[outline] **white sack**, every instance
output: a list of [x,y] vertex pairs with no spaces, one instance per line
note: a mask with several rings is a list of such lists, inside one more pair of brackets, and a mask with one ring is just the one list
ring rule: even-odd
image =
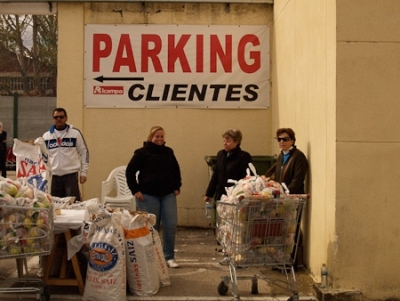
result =
[[153,237],[153,241],[156,258],[157,265],[160,284],[161,287],[165,287],[171,285],[168,269],[163,251],[163,249],[159,234],[157,230],[152,227],[151,228],[152,235]]
[[127,272],[127,280],[129,289],[132,294],[139,296],[151,296],[157,294],[160,286],[158,274],[157,262],[152,237],[147,221],[154,220],[154,215],[145,213],[147,214],[138,214],[132,218],[128,229],[124,228],[126,248]]
[[94,233],[89,248],[89,255],[88,264],[84,294],[82,300],[91,301],[126,301],[126,259],[123,232],[120,222],[121,217],[120,214],[112,214],[104,213],[99,215],[93,220],[94,228]]

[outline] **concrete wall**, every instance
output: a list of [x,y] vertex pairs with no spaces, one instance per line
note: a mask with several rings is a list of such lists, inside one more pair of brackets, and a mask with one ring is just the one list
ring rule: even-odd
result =
[[339,0],[337,4],[337,192],[336,228],[340,250],[336,258],[337,274],[337,287],[350,283],[372,299],[400,297],[400,290],[396,268],[400,266],[399,247],[400,224],[398,220],[399,192],[397,188],[400,177],[400,160],[397,154],[400,147],[399,117],[400,105],[400,25],[400,2],[392,0],[372,1],[349,1]]
[[7,131],[7,146],[12,147],[14,137],[24,141],[34,140],[38,137],[42,136],[45,131],[47,131],[52,124],[52,113],[56,105],[57,98],[53,97],[18,97],[17,125],[18,131],[14,132],[14,97],[6,96],[0,96],[0,120],[3,124],[4,130]]
[[331,1],[308,1],[306,6],[303,1],[274,1],[274,16],[272,61],[274,66],[272,78],[273,86],[272,94],[273,128],[288,126],[296,130],[296,143],[309,159],[310,167],[308,179],[311,198],[307,206],[305,222],[303,226],[307,261],[313,275],[318,282],[320,267],[323,262],[328,262],[328,268],[332,268],[327,256],[333,248],[335,231],[335,177],[336,173],[335,158],[335,129],[336,125],[335,106],[335,8]]
[[225,3],[144,3],[144,10],[140,1],[130,3],[58,3],[59,37],[59,48],[58,105],[68,109],[69,121],[82,130],[90,150],[90,165],[88,181],[83,187],[84,199],[100,197],[100,185],[114,167],[128,163],[135,149],[141,147],[151,126],[159,124],[165,128],[167,145],[173,148],[181,167],[183,186],[178,202],[179,225],[208,226],[208,222],[205,218],[203,197],[209,178],[207,165],[203,157],[207,155],[215,155],[222,147],[222,133],[229,128],[240,128],[244,136],[242,147],[253,155],[269,155],[278,150],[272,150],[271,110],[220,110],[198,109],[106,109],[84,108],[83,91],[84,24],[150,24],[195,24],[230,25],[234,24],[255,25],[272,25],[272,6],[267,4],[230,4],[229,9]]
[[332,287],[336,289],[359,289],[367,299],[398,299],[400,294],[395,267],[399,266],[398,246],[400,227],[397,216],[398,196],[397,187],[400,174],[398,157],[395,152],[399,149],[398,117],[400,88],[397,80],[400,76],[399,41],[399,22],[400,1],[353,0],[323,1],[275,0],[274,7],[273,75],[273,102],[271,108],[273,112],[273,126],[290,125],[297,129],[299,147],[310,157],[311,170],[309,175],[311,196],[306,224],[307,256],[311,270],[318,282],[321,263],[327,262]]

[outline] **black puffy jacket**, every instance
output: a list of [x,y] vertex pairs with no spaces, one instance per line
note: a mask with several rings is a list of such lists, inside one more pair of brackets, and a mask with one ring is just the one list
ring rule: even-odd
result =
[[[135,150],[134,154],[129,163],[126,170],[126,175],[127,183],[133,195],[134,194],[139,191],[145,194],[156,196],[164,196],[174,192],[174,190],[180,190],[181,184],[181,177],[179,165],[172,149],[164,145],[158,145],[151,142],[144,142],[144,146],[142,148]],[[139,170],[138,181],[136,181],[136,174]]]

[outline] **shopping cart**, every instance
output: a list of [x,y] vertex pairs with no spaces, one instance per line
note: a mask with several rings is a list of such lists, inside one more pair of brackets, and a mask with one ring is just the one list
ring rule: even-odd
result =
[[[223,276],[218,288],[218,294],[226,295],[231,284],[234,300],[240,300],[238,292],[238,280],[251,280],[251,294],[258,294],[258,279],[262,279],[272,284],[289,291],[293,294],[288,300],[298,301],[299,299],[293,265],[297,250],[302,213],[309,195],[287,195],[279,198],[254,198],[244,199],[236,204],[217,202],[217,239],[222,246],[229,259],[229,268],[230,276]],[[284,271],[287,280],[273,279],[265,275],[237,276],[237,268],[253,267],[251,266],[272,266]],[[291,277],[287,274],[289,269]]]
[[[26,259],[27,257],[49,255],[53,244],[53,231],[54,227],[53,214],[53,207],[48,208],[34,207],[6,206],[2,205],[0,207],[0,259],[8,259],[12,258],[21,259]],[[46,289],[42,279],[20,277],[16,279],[7,278],[1,280],[0,293],[36,293],[36,300],[48,301],[50,297]]]

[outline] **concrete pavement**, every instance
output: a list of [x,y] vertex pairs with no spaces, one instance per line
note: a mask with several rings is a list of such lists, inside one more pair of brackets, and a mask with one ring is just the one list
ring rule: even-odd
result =
[[[234,299],[231,286],[225,296],[221,296],[218,291],[218,287],[224,277],[229,276],[229,268],[218,263],[223,257],[221,253],[221,248],[216,242],[213,229],[195,228],[184,228],[180,227],[177,232],[176,243],[176,259],[181,268],[175,269],[168,268],[172,285],[168,287],[162,287],[156,295],[147,297],[140,297],[127,294],[127,300],[166,300],[170,301],[193,300],[214,301]],[[40,294],[19,292],[10,294],[8,287],[20,285],[36,287],[33,283],[24,280],[30,278],[36,280],[41,280],[37,275],[39,265],[37,256],[28,259],[28,271],[22,279],[22,283],[17,283],[16,259],[0,259],[0,300],[40,300]],[[238,292],[240,299],[244,301],[251,300],[286,300],[293,294],[289,291],[276,286],[269,282],[258,279],[258,295],[251,294],[252,287],[250,280],[239,280],[238,285]],[[305,270],[296,271],[297,288],[300,300],[316,300],[312,280]],[[262,267],[251,267],[237,270],[238,277],[242,276],[265,275],[284,284],[288,282],[283,274],[278,271],[274,271],[268,266]],[[82,300],[77,287],[46,286],[50,296],[50,300]],[[9,171],[8,177],[15,177],[15,171]]]
[[[169,268],[169,274],[172,285],[168,287],[162,287],[156,295],[147,297],[140,297],[127,294],[127,300],[167,300],[171,301],[192,300],[214,301],[225,300],[234,300],[230,286],[226,295],[221,296],[218,291],[218,286],[221,282],[221,277],[230,275],[228,267],[219,265],[219,262],[223,257],[220,251],[221,247],[216,242],[212,229],[194,228],[179,228],[177,233],[176,246],[176,259],[181,267],[176,269]],[[258,279],[258,295],[251,294],[252,287],[250,280],[238,280],[238,291],[240,300],[288,300],[292,293],[288,290],[277,287],[268,281]],[[316,300],[313,289],[313,281],[304,269],[296,272],[297,286],[300,300]],[[272,279],[276,279],[285,284],[289,282],[281,272],[272,270],[268,265],[260,267],[250,267],[243,269],[237,269],[237,276],[250,276],[262,274]],[[49,286],[50,300],[82,300],[77,287],[72,287]],[[3,281],[0,286],[11,285],[17,277],[15,259],[1,260],[0,277],[8,277],[8,284]],[[0,290],[0,300],[36,300],[36,293],[19,293],[10,294]],[[26,277],[37,278],[38,266],[38,257],[33,257],[28,260],[29,272]]]

